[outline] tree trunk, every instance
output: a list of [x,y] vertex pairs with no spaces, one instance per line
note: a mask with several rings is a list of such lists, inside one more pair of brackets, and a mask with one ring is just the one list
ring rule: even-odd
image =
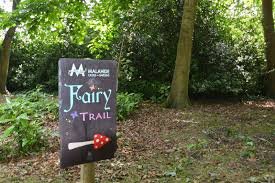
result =
[[267,69],[267,73],[266,77],[267,79],[265,85],[266,83],[266,94],[269,96],[275,97],[275,41],[274,22],[273,13],[272,0],[262,0],[263,21],[264,37],[265,37],[266,49]]
[[[0,62],[0,94],[8,94],[8,91],[6,87],[8,72],[9,68],[10,52],[11,52],[12,40],[14,36],[16,28],[16,26],[8,29],[7,34],[6,32],[5,37],[2,44]],[[13,0],[13,8],[11,9],[15,10],[20,0]]]
[[197,0],[184,0],[184,7],[182,20],[179,39],[178,43],[177,54],[174,73],[172,82],[171,89],[169,96],[167,100],[167,107],[181,109],[189,105],[188,87],[189,83],[189,76],[191,60],[192,52],[192,41],[194,28],[195,18],[196,12]]
[[13,27],[11,28],[9,28],[9,29],[5,35],[5,37],[2,46],[0,70],[0,93],[3,94],[7,94],[8,92],[6,88],[6,84],[7,80],[9,65],[10,53],[12,41],[13,35],[14,37],[15,29],[17,28]]

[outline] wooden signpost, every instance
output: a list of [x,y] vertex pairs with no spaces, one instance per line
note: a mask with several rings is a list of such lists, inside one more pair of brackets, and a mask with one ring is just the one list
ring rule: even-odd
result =
[[60,162],[61,168],[65,168],[75,165],[81,164],[81,182],[94,182],[94,170],[95,166],[94,162],[101,160],[113,158],[117,148],[116,139],[116,100],[117,78],[117,69],[115,61],[104,60],[100,61],[87,59],[68,59],[64,58],[59,60],[59,123],[61,142]]

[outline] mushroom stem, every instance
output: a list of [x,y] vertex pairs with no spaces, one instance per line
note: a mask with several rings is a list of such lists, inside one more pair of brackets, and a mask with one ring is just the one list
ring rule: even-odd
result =
[[94,144],[94,141],[87,141],[83,142],[77,142],[69,143],[68,146],[69,151],[70,150],[80,147],[88,145]]

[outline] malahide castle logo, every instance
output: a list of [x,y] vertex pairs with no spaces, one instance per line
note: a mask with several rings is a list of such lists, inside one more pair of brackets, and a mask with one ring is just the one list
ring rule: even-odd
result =
[[73,64],[72,67],[72,69],[68,71],[68,75],[72,77],[74,74],[78,77],[80,75],[84,77],[85,77],[85,72],[88,70],[85,69],[84,71],[83,66],[81,63],[78,69],[77,70],[75,64]]

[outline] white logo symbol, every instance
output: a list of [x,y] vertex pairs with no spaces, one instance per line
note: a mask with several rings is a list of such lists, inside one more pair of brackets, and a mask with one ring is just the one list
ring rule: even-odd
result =
[[86,70],[86,68],[84,71],[82,63],[77,70],[75,64],[73,64],[72,67],[71,71],[70,69],[68,73],[70,75],[68,76],[73,76],[75,72],[76,76],[82,75],[84,78]]

